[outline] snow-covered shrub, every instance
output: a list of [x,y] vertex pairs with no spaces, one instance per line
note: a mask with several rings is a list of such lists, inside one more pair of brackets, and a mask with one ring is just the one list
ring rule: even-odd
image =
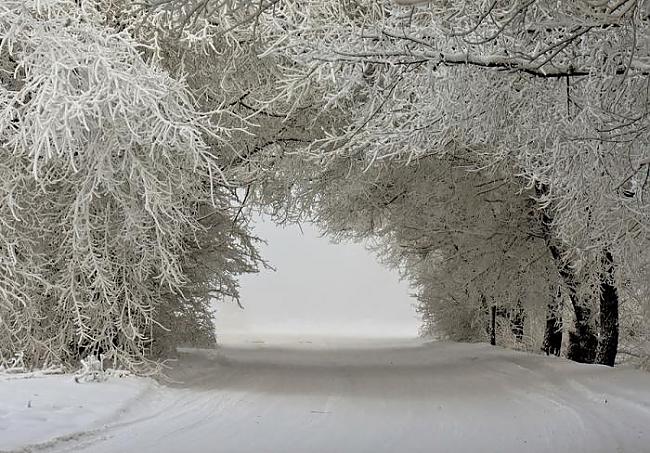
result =
[[0,355],[0,373],[22,373],[26,371],[26,368],[24,362],[24,354],[21,352],[16,352],[13,357],[7,359],[3,359]]
[[[67,0],[8,0],[0,3],[0,330],[0,352],[6,356],[22,350],[28,363],[70,362],[89,355],[102,353],[107,359],[133,368],[144,364],[145,357],[156,350],[156,341],[161,331],[176,333],[203,327],[209,314],[205,297],[236,291],[235,275],[254,269],[256,254],[244,224],[236,218],[235,193],[228,186],[219,163],[221,139],[217,111],[202,112],[188,92],[185,81],[175,79],[145,58],[147,51],[127,31],[108,25],[96,2]],[[186,320],[182,329],[175,329],[173,313]],[[201,263],[207,270],[196,270]]]
[[90,355],[84,359],[81,359],[81,364],[82,368],[75,374],[74,379],[76,383],[95,382],[104,382],[107,378],[105,373],[101,356],[97,357],[93,355]]
[[[623,362],[630,363],[650,371],[650,324],[648,320],[650,316],[650,296],[649,275],[638,272],[641,282],[625,282],[623,294],[623,301],[620,308],[621,314],[620,332],[621,334],[619,359]],[[648,271],[648,268],[642,270]]]

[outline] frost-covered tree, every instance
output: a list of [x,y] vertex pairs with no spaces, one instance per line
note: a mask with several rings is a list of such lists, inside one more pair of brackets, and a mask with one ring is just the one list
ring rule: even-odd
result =
[[504,175],[491,171],[468,173],[464,167],[471,156],[461,150],[449,152],[446,158],[424,157],[407,166],[376,164],[351,181],[344,179],[351,167],[342,165],[341,182],[322,196],[316,218],[334,233],[355,238],[376,238],[378,250],[386,262],[401,269],[417,288],[420,310],[424,317],[424,330],[457,339],[472,340],[485,339],[487,314],[491,305],[497,305],[500,313],[509,318],[509,337],[521,341],[525,312],[533,323],[546,315],[546,302],[552,299],[559,282],[538,224],[534,220],[529,195],[517,193]]
[[219,123],[220,109],[202,110],[181,77],[173,78],[149,56],[150,49],[139,44],[128,24],[113,23],[116,15],[105,2],[62,0],[4,1],[0,6],[0,143],[2,147],[0,219],[0,351],[5,356],[21,350],[32,364],[54,361],[71,362],[83,354],[103,352],[106,358],[132,367],[143,363],[150,352],[161,349],[165,339],[176,342],[172,334],[192,328],[208,341],[212,336],[207,301],[214,295],[237,296],[236,275],[254,270],[259,259],[238,210],[235,190],[229,186],[223,163],[228,128]]
[[540,346],[548,302],[552,302],[560,283],[529,193],[517,193],[508,173],[492,169],[470,173],[465,169],[473,155],[462,149],[449,150],[444,160],[434,156],[422,156],[406,166],[384,161],[368,166],[368,160],[363,156],[336,159],[326,167],[304,163],[299,167],[293,159],[284,162],[292,176],[292,199],[275,205],[277,220],[291,219],[301,214],[319,225],[329,235],[336,238],[370,242],[386,264],[398,268],[415,287],[424,321],[423,331],[451,338],[476,341],[486,339],[486,323],[490,305],[496,304],[503,319],[505,337],[514,344],[523,340],[525,323],[526,346]]

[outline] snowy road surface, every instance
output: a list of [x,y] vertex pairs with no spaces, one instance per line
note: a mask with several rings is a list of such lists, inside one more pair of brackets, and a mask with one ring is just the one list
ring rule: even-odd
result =
[[[503,350],[485,345],[434,343],[410,340],[388,343],[347,345],[304,343],[296,347],[263,344],[231,345],[216,351],[185,351],[169,374],[178,383],[160,384],[149,380],[130,378],[99,384],[73,384],[68,376],[46,377],[39,380],[0,380],[0,450],[63,452],[256,452],[470,452],[493,453],[528,452],[650,453],[650,374],[570,363],[565,360]],[[34,398],[30,408],[23,403],[27,397]]]

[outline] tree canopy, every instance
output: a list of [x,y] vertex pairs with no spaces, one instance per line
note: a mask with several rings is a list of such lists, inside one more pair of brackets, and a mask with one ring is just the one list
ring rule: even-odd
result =
[[241,202],[273,213],[278,221],[312,220],[335,238],[375,240],[376,251],[388,265],[397,266],[416,288],[425,330],[463,340],[484,340],[489,307],[497,306],[504,333],[516,347],[539,347],[545,328],[569,331],[567,355],[574,360],[612,364],[618,347],[619,314],[625,348],[635,348],[648,342],[648,245],[650,221],[650,124],[648,114],[650,78],[650,18],[645,1],[437,0],[294,1],[151,0],[136,4],[120,0],[31,0],[5,2],[0,7],[0,141],[2,148],[0,353],[27,351],[33,361],[71,360],[92,350],[110,352],[115,359],[136,364],[161,344],[182,341],[164,332],[178,324],[212,342],[209,297],[237,297],[236,276],[261,265]]

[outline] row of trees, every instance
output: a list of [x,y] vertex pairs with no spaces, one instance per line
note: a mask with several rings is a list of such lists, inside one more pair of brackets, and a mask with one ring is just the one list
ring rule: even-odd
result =
[[[152,350],[181,341],[213,342],[209,298],[237,295],[236,276],[262,264],[247,228],[242,200],[273,212],[278,221],[311,219],[336,238],[373,240],[384,262],[400,269],[416,288],[425,331],[465,340],[483,340],[490,307],[497,305],[503,332],[512,342],[559,353],[559,330],[568,331],[567,356],[573,360],[614,365],[620,325],[626,349],[649,340],[648,315],[649,140],[648,97],[650,82],[649,18],[643,1],[464,0],[456,2],[404,0],[326,1],[152,0],[135,5],[125,0],[20,0],[0,4],[0,142],[2,146],[0,221],[0,354],[25,351],[30,361],[71,361],[89,351],[105,351],[121,362],[137,366]],[[177,332],[196,332],[201,338],[179,338]]]
[[424,318],[452,336],[467,336],[462,326],[472,326],[470,337],[480,336],[487,305],[498,304],[501,313],[517,324],[522,322],[522,309],[547,326],[545,350],[558,351],[553,330],[560,323],[562,300],[568,304],[573,320],[566,355],[573,360],[613,365],[618,345],[620,308],[633,315],[646,310],[637,301],[647,299],[649,187],[648,120],[648,17],[644,2],[557,2],[512,0],[476,2],[329,2],[284,2],[259,20],[271,54],[290,60],[291,70],[281,76],[282,93],[298,102],[320,105],[323,112],[336,112],[348,119],[331,127],[301,155],[316,161],[315,169],[296,192],[311,195],[313,214],[329,232],[345,236],[381,238],[381,250],[417,284]]

